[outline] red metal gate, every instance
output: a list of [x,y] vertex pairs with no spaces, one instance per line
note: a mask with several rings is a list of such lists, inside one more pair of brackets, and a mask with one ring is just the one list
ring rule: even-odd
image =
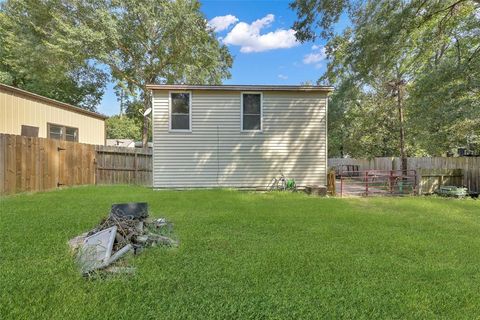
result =
[[390,196],[413,195],[417,194],[417,176],[415,170],[409,170],[405,171],[399,170],[368,170],[364,171],[343,171],[340,176],[340,196],[348,195],[365,196],[379,195]]

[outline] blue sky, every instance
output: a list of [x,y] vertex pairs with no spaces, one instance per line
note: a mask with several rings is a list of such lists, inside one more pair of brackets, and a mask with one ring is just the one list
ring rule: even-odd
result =
[[[259,0],[255,1],[247,0],[203,0],[201,9],[212,27],[216,28],[218,38],[229,47],[230,52],[234,57],[231,79],[225,80],[224,84],[299,84],[306,81],[316,82],[325,70],[326,63],[323,51],[324,40],[300,44],[295,39],[292,26],[297,14],[288,7],[290,0]],[[113,85],[110,83],[98,111],[108,115],[119,114],[119,103],[113,91]]]

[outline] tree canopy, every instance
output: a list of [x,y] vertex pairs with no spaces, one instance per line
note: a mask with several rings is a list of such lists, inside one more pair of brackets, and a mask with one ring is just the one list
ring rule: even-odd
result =
[[[95,53],[96,58],[110,68],[113,79],[124,85],[131,98],[131,102],[143,101],[143,112],[151,106],[150,92],[145,85],[163,83],[220,84],[222,80],[229,77],[233,60],[226,46],[219,43],[213,31],[208,27],[206,19],[200,10],[200,2],[191,0],[179,0],[175,1],[163,0],[156,1],[144,0],[113,0],[99,3],[95,1],[78,1],[72,8],[72,20],[64,29],[65,39],[73,39]],[[145,116],[143,123],[143,144],[146,145],[148,134],[148,120]],[[83,42],[84,34],[92,35],[87,43]]]
[[108,76],[88,54],[82,50],[70,50],[70,41],[65,41],[61,34],[62,24],[70,14],[66,8],[59,5],[59,1],[12,0],[0,3],[0,82],[24,89],[45,96],[91,110],[95,110],[102,97]]
[[[318,81],[336,86],[329,108],[329,156],[348,155],[358,157],[391,156],[424,155],[441,155],[456,147],[480,148],[480,2],[475,0],[408,1],[396,0],[376,0],[360,1],[330,0],[326,1],[298,0],[290,4],[297,12],[298,20],[295,24],[298,40],[307,41],[322,37],[327,38],[326,51],[329,60],[326,72]],[[334,33],[334,25],[343,16],[350,18],[351,26],[340,33]]]
[[108,139],[132,139],[136,141],[141,139],[141,132],[140,127],[135,121],[135,120],[126,116],[121,116],[117,115],[111,117],[106,120],[106,133]]
[[233,60],[226,46],[220,44],[200,10],[200,3],[195,0],[160,0],[156,1],[142,0],[7,0],[2,5],[0,11],[0,81],[7,83],[53,98],[94,110],[102,96],[107,78],[122,85],[129,101],[142,101],[145,109],[150,105],[149,91],[144,87],[150,83],[165,83],[220,84],[222,80],[229,77]]
[[[219,43],[213,31],[209,29],[205,18],[200,9],[200,2],[191,0],[179,0],[175,1],[163,0],[156,1],[142,0],[113,0],[111,1],[77,1],[72,8],[72,20],[64,29],[65,40],[72,39],[82,46],[95,53],[96,58],[110,68],[112,77],[116,80],[125,84],[131,92],[145,89],[145,84],[160,83],[194,83],[217,84],[230,77],[229,69],[233,62],[227,48]],[[88,41],[84,42],[85,34],[91,35]]]

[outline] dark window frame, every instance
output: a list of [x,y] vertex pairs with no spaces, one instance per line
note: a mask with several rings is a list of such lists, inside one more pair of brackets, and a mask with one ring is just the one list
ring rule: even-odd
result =
[[[241,92],[241,107],[240,105],[241,113],[241,124],[240,126],[241,132],[263,132],[263,93],[261,92]],[[256,114],[244,114],[244,95],[248,95],[246,94],[253,95],[259,95],[260,97],[260,114],[258,114],[260,117],[260,129],[244,129],[244,115],[258,115]]]
[[[192,95],[191,91],[169,91],[169,132],[178,132],[191,133],[192,131]],[[189,128],[187,129],[176,129],[172,128],[172,117],[174,114],[172,111],[172,94],[179,94],[177,93],[184,94],[188,94],[189,98],[189,114],[188,112],[189,120]],[[187,114],[181,113],[176,113],[179,115],[185,115]]]
[[21,125],[21,134],[22,136],[33,137],[38,137],[39,135],[39,127],[35,126],[27,125]]
[[[77,127],[67,126],[55,123],[47,123],[47,138],[50,139],[60,140],[64,141],[75,142],[79,142],[79,130]],[[50,130],[52,126],[58,127],[62,128],[62,137],[61,139],[51,138],[50,135]],[[68,140],[66,140],[66,132],[67,128],[76,130],[76,134],[75,139],[74,141]]]

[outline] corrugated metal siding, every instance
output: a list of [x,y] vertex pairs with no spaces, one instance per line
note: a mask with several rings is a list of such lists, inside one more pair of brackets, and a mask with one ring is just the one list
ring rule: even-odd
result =
[[51,123],[78,128],[79,130],[79,142],[84,143],[100,145],[104,145],[105,141],[105,124],[103,120],[63,109],[34,99],[26,97],[23,95],[0,89],[0,133],[21,135],[21,126],[24,125],[39,127],[39,137],[47,138],[47,123]]
[[326,184],[326,93],[289,92],[263,92],[263,132],[240,132],[240,92],[228,92],[192,91],[192,133],[169,132],[168,111],[168,91],[156,91],[153,98],[154,144],[153,166],[154,170],[153,187],[168,187],[264,187],[282,170],[287,177],[294,177],[300,186],[311,184]]

